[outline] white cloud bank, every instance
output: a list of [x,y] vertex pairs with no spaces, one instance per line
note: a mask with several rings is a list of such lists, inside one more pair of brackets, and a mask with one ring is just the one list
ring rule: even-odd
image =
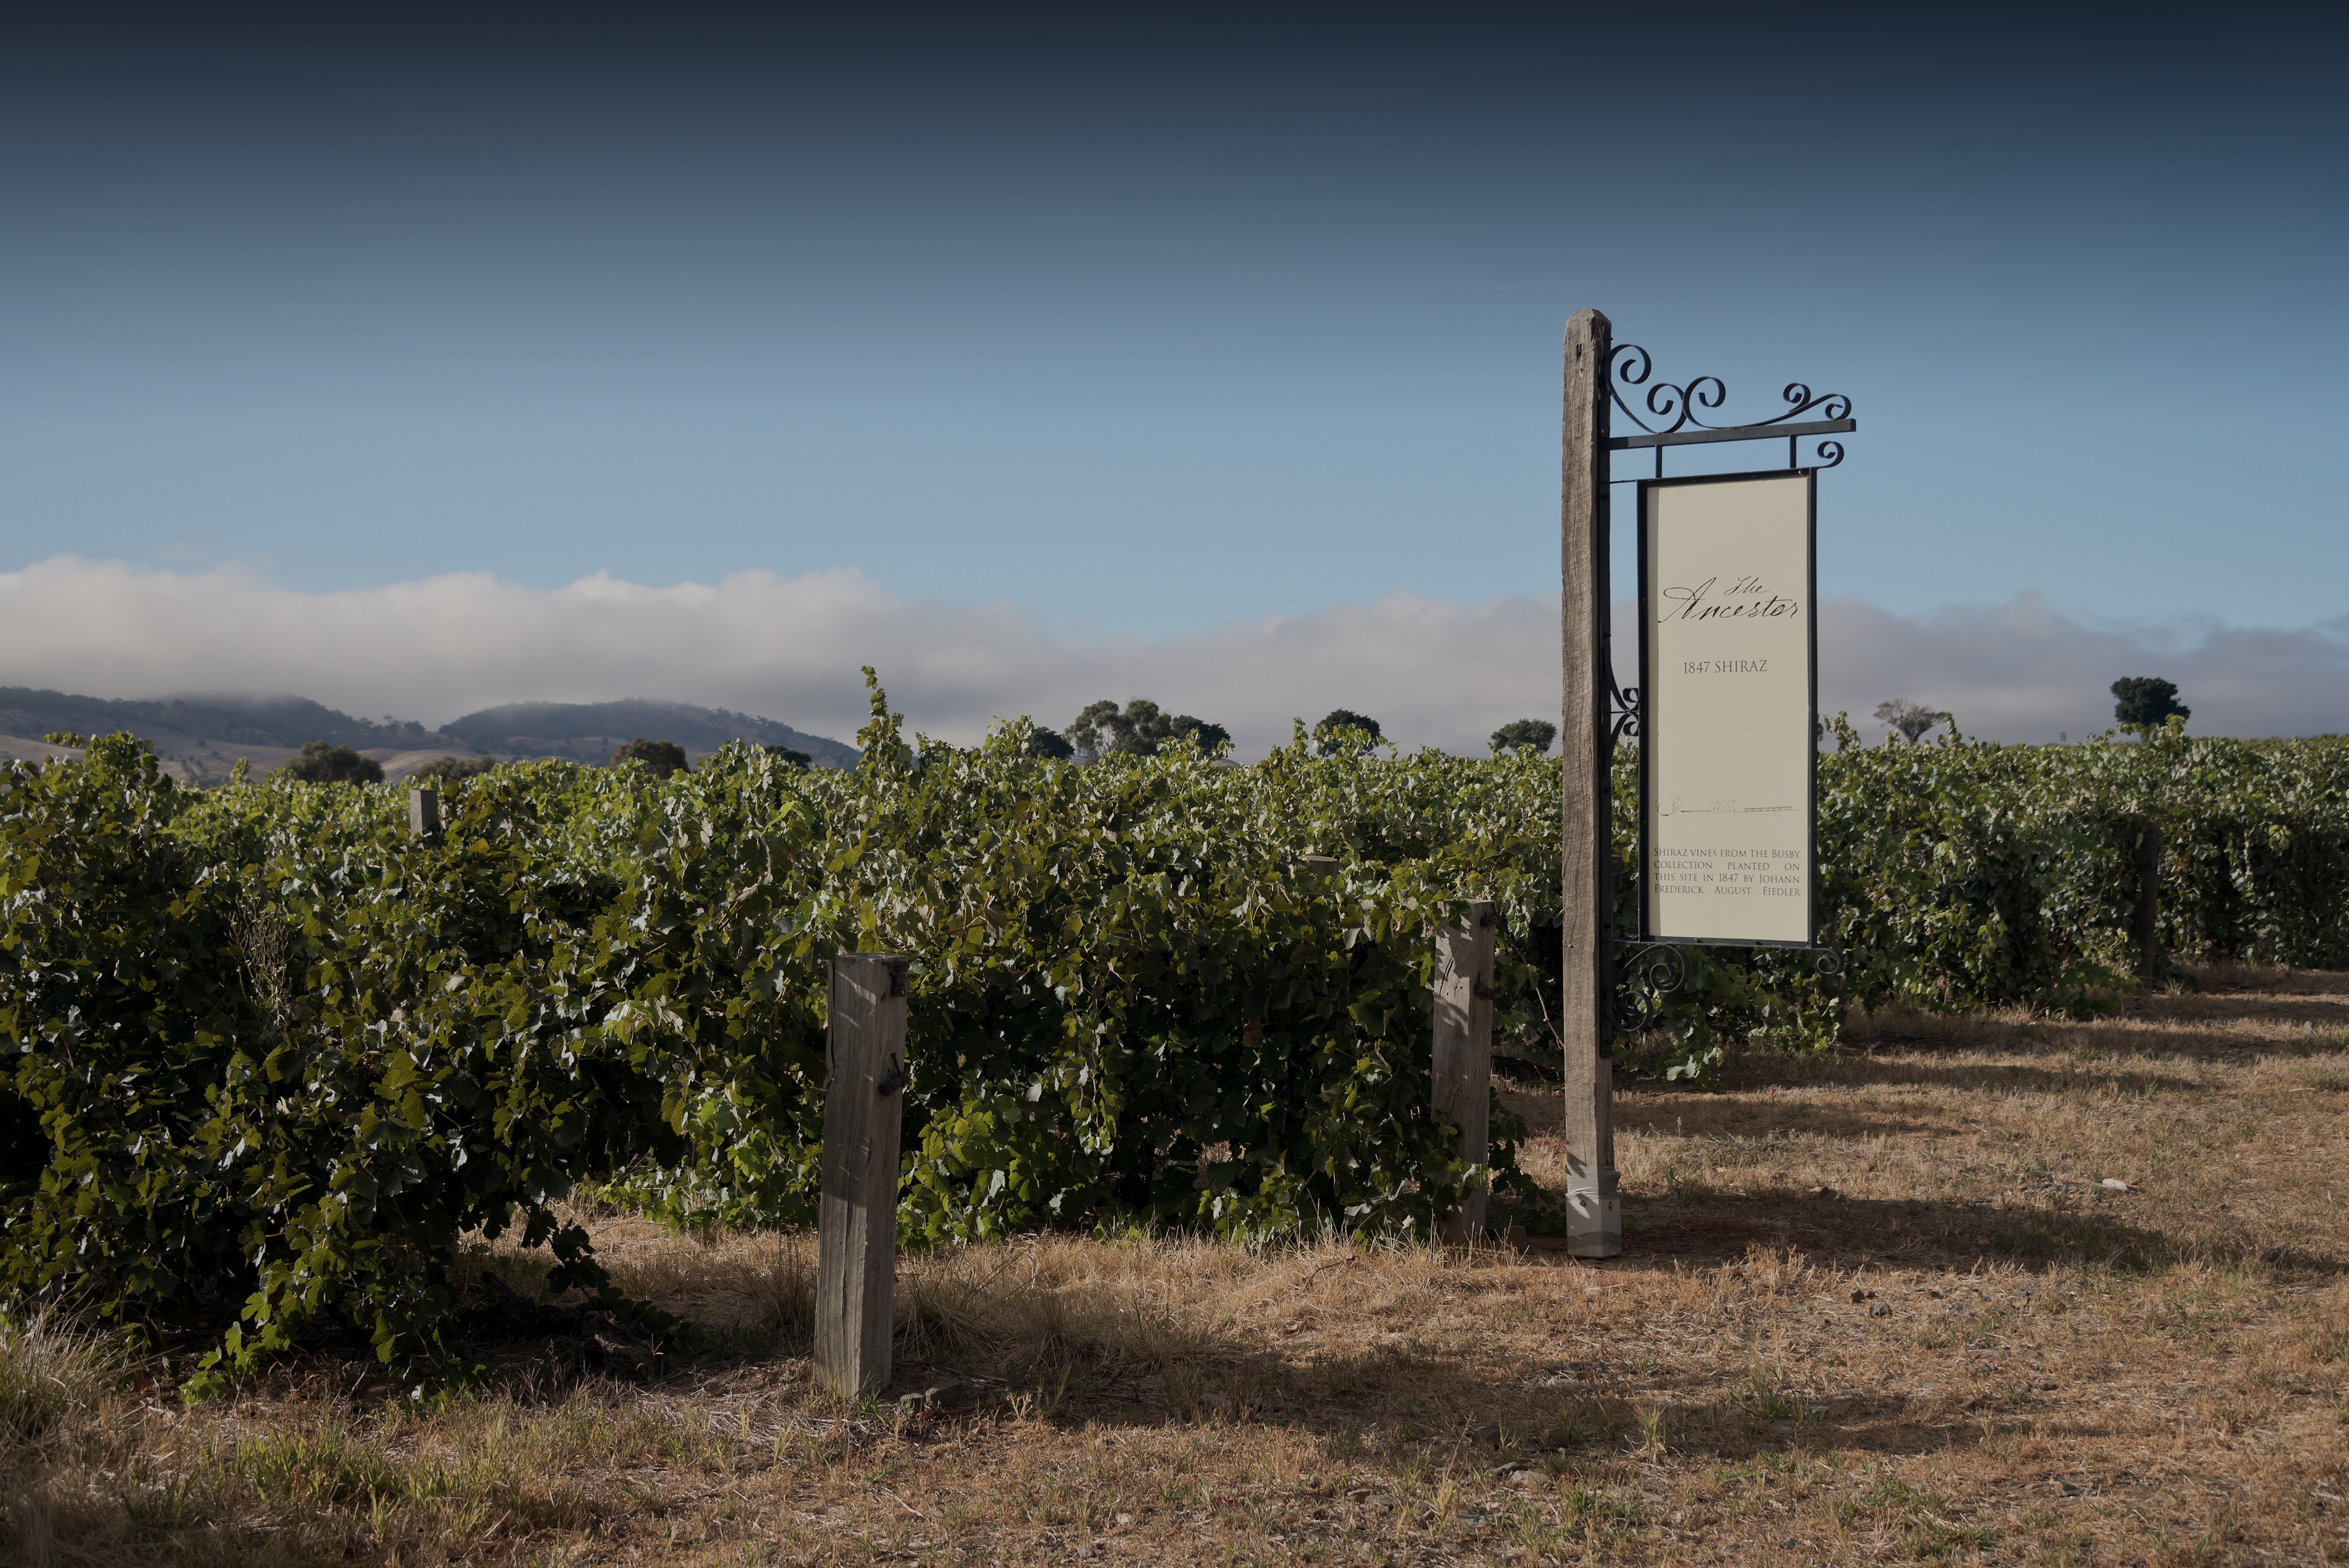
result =
[[[874,665],[910,727],[955,742],[976,739],[992,717],[1027,713],[1058,726],[1093,698],[1140,696],[1226,724],[1247,756],[1287,739],[1290,717],[1312,718],[1340,705],[1377,716],[1397,741],[1481,754],[1485,734],[1510,717],[1555,715],[1559,684],[1556,600],[1509,596],[1469,605],[1407,594],[1157,639],[1064,634],[1017,608],[903,602],[854,570],[786,578],[749,571],[709,585],[651,588],[597,575],[547,592],[468,573],[336,593],[295,593],[234,571],[180,574],[60,556],[0,576],[0,683],[126,698],[206,693],[298,694],[368,717],[390,714],[437,723],[503,701],[667,698],[757,713],[845,739],[864,718],[860,665]],[[1899,616],[1858,599],[1821,604],[1821,707],[1861,716],[1900,696],[1954,711],[1969,734],[2022,741],[2076,738],[2110,725],[2109,683],[2119,675],[2160,675],[2179,683],[2197,732],[2264,736],[2349,730],[2349,618],[2298,632],[2193,625],[2187,634],[2084,627],[2027,594],[2003,606]]]

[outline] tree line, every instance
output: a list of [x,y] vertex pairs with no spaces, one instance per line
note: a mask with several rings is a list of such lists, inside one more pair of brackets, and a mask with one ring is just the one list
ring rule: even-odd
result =
[[[1135,696],[1122,707],[1110,698],[1092,702],[1063,730],[1036,727],[1028,743],[1030,757],[1091,762],[1111,756],[1152,757],[1174,740],[1186,739],[1212,756],[1232,743],[1226,727],[1186,714],[1169,714],[1154,700]],[[1310,729],[1315,751],[1323,757],[1368,754],[1387,742],[1380,721],[1368,715],[1343,707],[1332,709]],[[1494,731],[1489,743],[1495,754],[1546,753],[1556,739],[1557,727],[1546,720],[1521,717]]]
[[[2116,679],[2109,688],[2116,700],[2114,712],[2117,727],[2146,739],[2174,726],[2181,731],[2192,710],[2178,700],[2178,687],[2165,678],[2138,676]],[[1906,742],[1916,745],[1934,726],[1953,721],[1953,714],[1900,697],[1879,704],[1873,716]]]
[[[1133,697],[1122,706],[1108,698],[1092,702],[1062,730],[1037,726],[1028,743],[1031,758],[1092,762],[1109,757],[1151,757],[1176,740],[1186,741],[1213,757],[1233,743],[1227,727],[1189,714],[1169,713],[1152,698]],[[2191,717],[2174,683],[2158,677],[2123,677],[2112,683],[2118,727],[2147,737]],[[313,739],[275,772],[301,782],[372,784],[384,781],[383,765],[347,745]],[[1331,709],[1311,730],[1315,749],[1322,757],[1371,753],[1386,741],[1380,722],[1368,715],[1342,707]],[[1873,716],[1906,742],[1916,745],[1935,726],[1953,721],[1954,714],[1901,697],[1878,704]],[[637,763],[663,779],[691,769],[685,749],[674,741],[638,737],[614,750],[609,765]],[[1547,720],[1528,717],[1513,720],[1492,731],[1488,744],[1494,755],[1547,754],[1555,744],[1558,727]],[[413,772],[409,780],[454,782],[487,772],[497,765],[492,758],[441,757]],[[768,748],[800,769],[812,766],[809,754],[789,748]],[[45,738],[53,744],[82,746],[82,736],[53,731]]]

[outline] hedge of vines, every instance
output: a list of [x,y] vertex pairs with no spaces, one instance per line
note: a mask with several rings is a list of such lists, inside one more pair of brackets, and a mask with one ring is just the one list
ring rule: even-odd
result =
[[[1315,758],[1298,742],[1247,768],[1186,751],[1082,768],[1027,758],[1020,725],[972,749],[906,743],[878,690],[857,769],[808,772],[756,748],[730,748],[688,776],[545,763],[507,767],[447,788],[440,845],[410,842],[400,790],[275,782],[202,792],[177,787],[127,735],[94,743],[86,759],[0,771],[0,1279],[15,1291],[140,1318],[227,1323],[223,1357],[245,1365],[322,1316],[364,1328],[387,1359],[440,1357],[460,1238],[514,1230],[552,1250],[555,1286],[605,1287],[586,1238],[554,1205],[580,1184],[624,1184],[676,1217],[792,1224],[812,1213],[820,1129],[826,962],[843,949],[913,954],[901,1230],[910,1244],[968,1241],[1038,1227],[1151,1224],[1257,1237],[1325,1225],[1422,1230],[1480,1175],[1527,1211],[1546,1202],[1515,1166],[1520,1125],[1498,1113],[1488,1171],[1463,1165],[1427,1105],[1431,932],[1475,892],[1505,910],[1497,1028],[1519,1056],[1555,1051],[1557,764],[1538,758]],[[2349,967],[2349,744],[2183,740],[2040,749],[1964,743],[1860,748],[1849,731],[1822,766],[1822,903],[1847,973],[1823,981],[1802,958],[1706,949],[1632,1061],[1699,1078],[1737,1040],[1823,1045],[1848,1004],[2065,1006],[2125,969],[2137,838],[2150,821],[2166,834],[2164,935],[2180,952]],[[1619,889],[1630,915],[1633,768],[1619,772]],[[1304,855],[1337,856],[1337,877],[1299,876]]]

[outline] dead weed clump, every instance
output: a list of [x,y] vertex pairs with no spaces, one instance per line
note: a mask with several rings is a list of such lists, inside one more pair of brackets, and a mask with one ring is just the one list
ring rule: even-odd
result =
[[27,1562],[47,1561],[60,1544],[104,1534],[118,1510],[78,1483],[83,1476],[117,1461],[132,1449],[117,1391],[125,1361],[107,1342],[47,1311],[0,1316],[0,1547]]
[[106,1402],[118,1372],[117,1359],[99,1338],[52,1312],[40,1309],[21,1316],[0,1315],[0,1449],[11,1471],[17,1471],[45,1446],[61,1439]]

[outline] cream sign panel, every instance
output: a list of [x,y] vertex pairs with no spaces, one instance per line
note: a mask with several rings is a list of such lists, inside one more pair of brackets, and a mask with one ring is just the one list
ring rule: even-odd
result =
[[1645,863],[1642,868],[1645,933],[1654,938],[1806,944],[1813,940],[1815,740],[1813,533],[1815,480],[1808,471],[1775,476],[1641,482],[1640,528],[1643,620],[1641,717]]

